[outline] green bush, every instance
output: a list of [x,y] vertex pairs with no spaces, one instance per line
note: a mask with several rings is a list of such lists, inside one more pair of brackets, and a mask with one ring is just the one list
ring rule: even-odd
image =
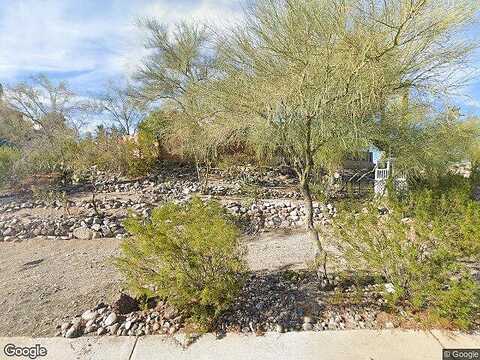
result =
[[414,312],[423,311],[449,321],[461,328],[468,328],[477,317],[480,303],[478,284],[472,278],[467,264],[469,259],[478,261],[480,253],[480,203],[470,200],[468,194],[470,190],[462,185],[457,187],[451,186],[442,193],[436,189],[415,190],[401,200],[395,199],[383,203],[373,202],[356,212],[341,212],[335,220],[334,231],[342,254],[351,271],[368,270],[392,283],[397,291],[387,296],[391,305],[409,308]]
[[0,146],[0,187],[4,186],[11,178],[13,170],[15,163],[19,160],[21,155],[16,149],[6,146]]
[[137,295],[151,297],[158,296],[184,312],[199,324],[207,325],[233,302],[242,285],[242,277],[245,269],[238,242],[239,232],[235,225],[228,221],[221,205],[215,202],[204,203],[197,197],[184,205],[170,203],[153,210],[151,220],[146,222],[133,217],[126,221],[125,226],[132,236],[124,241],[121,246],[122,254],[115,262],[118,268],[126,277],[130,290]]
[[83,139],[79,142],[76,156],[73,167],[79,175],[94,166],[99,170],[120,175],[126,175],[134,177],[148,175],[156,166],[158,158],[158,145],[154,137],[146,131],[140,130],[136,138],[127,137],[115,130],[100,128],[95,135]]

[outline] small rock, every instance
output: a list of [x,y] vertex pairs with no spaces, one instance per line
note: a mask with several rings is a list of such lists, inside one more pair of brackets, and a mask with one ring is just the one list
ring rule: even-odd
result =
[[385,291],[390,294],[395,293],[395,288],[393,284],[391,283],[387,283],[383,286],[385,287]]
[[309,323],[311,324],[312,322],[312,318],[308,316],[305,316],[304,319],[304,324]]
[[94,320],[97,316],[98,315],[97,311],[91,310],[87,310],[82,314],[81,318],[86,321]]
[[110,326],[117,322],[117,316],[115,312],[113,312],[106,318],[105,323],[106,326]]
[[77,327],[73,326],[66,332],[65,337],[68,338],[74,338],[79,336],[79,332]]
[[120,314],[126,314],[139,310],[138,304],[136,300],[128,295],[123,293],[119,296],[121,297],[113,303],[112,307],[114,311]]
[[313,327],[311,323],[304,323],[302,326],[303,330],[306,331],[312,331],[313,329]]
[[73,236],[78,239],[83,240],[90,240],[92,237],[92,231],[89,229],[85,227],[81,227],[73,230]]
[[119,327],[119,324],[117,323],[112,325],[107,328],[109,332],[113,335],[116,334],[117,331]]

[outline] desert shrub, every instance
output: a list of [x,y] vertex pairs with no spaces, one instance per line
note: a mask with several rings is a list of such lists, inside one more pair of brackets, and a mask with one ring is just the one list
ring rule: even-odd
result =
[[6,146],[0,146],[0,187],[4,186],[10,179],[13,174],[12,174],[15,163],[19,160],[21,155],[19,151],[13,148]]
[[222,207],[216,202],[202,202],[198,197],[183,205],[170,203],[153,210],[151,220],[146,222],[133,217],[126,220],[125,227],[133,236],[124,241],[121,246],[122,254],[116,261],[117,268],[125,275],[130,289],[139,296],[160,297],[188,314],[196,322],[206,325],[223,311],[229,307],[241,288],[244,265],[241,256],[238,240],[239,233],[237,228],[228,220]]
[[91,167],[95,166],[97,170],[115,174],[123,174],[127,173],[128,167],[127,156],[128,158],[128,150],[122,134],[112,129],[107,129],[99,127],[94,136],[91,135],[81,140],[79,143],[74,166],[76,173],[88,172]]
[[141,129],[136,137],[132,137],[126,136],[114,129],[99,128],[94,136],[90,136],[82,139],[79,143],[74,166],[77,173],[82,173],[95,166],[98,170],[119,175],[125,175],[133,177],[148,175],[155,168],[158,157],[158,151],[157,144],[154,137],[148,132]]
[[130,176],[145,176],[151,173],[155,168],[158,162],[160,153],[159,152],[159,148],[160,144],[158,143],[154,134],[141,128],[136,139],[132,139],[126,142],[127,150],[127,174]]
[[452,187],[442,194],[435,189],[415,190],[402,200],[391,200],[384,203],[372,202],[356,212],[347,211],[339,213],[334,224],[334,232],[338,241],[338,246],[350,271],[368,270],[381,276],[395,286],[395,292],[387,296],[391,307],[400,306],[410,308],[413,312],[424,311],[442,319],[446,319],[461,328],[468,328],[478,315],[480,301],[478,284],[472,279],[466,260],[474,259],[478,260],[480,253],[480,203],[470,200],[467,195],[468,191],[462,184],[458,188]]

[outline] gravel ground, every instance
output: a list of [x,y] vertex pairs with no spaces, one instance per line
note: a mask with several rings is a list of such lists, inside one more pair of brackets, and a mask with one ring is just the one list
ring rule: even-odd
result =
[[[54,334],[55,327],[62,319],[71,318],[96,305],[100,302],[111,303],[118,297],[121,289],[121,278],[108,260],[117,254],[120,240],[112,239],[80,240],[60,241],[41,239],[33,239],[17,243],[2,243],[2,256],[0,260],[0,320],[0,336],[50,336]],[[283,230],[273,232],[261,233],[251,239],[247,239],[247,262],[253,271],[268,270],[301,269],[306,268],[308,261],[313,259],[314,249],[303,231],[294,232]]]
[[109,262],[110,258],[118,253],[119,240],[113,239],[58,241],[37,239],[16,243],[3,243],[0,264],[0,336],[38,336],[53,335],[55,324],[65,317],[71,317],[103,301],[110,303],[119,295],[121,282],[118,274]]
[[247,261],[249,266],[252,271],[272,270],[288,270],[304,269],[308,267],[308,263],[314,260],[315,254],[315,246],[309,238],[306,232],[302,230],[294,230],[277,230],[259,234],[251,240],[247,242]]

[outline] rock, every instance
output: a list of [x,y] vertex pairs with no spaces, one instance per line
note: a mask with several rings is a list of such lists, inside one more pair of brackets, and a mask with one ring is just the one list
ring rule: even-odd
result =
[[95,332],[97,330],[97,326],[95,324],[91,324],[93,325],[87,326],[85,327],[84,334],[87,334]]
[[385,291],[390,294],[395,293],[395,288],[393,284],[391,283],[387,283],[383,286],[385,287]]
[[163,317],[168,320],[171,319],[175,317],[177,313],[176,309],[170,306],[168,306],[164,311],[164,315]]
[[115,312],[119,314],[127,314],[139,310],[138,304],[136,300],[129,296],[129,295],[123,293],[119,296],[121,297],[113,303],[112,307]]
[[104,334],[105,332],[105,328],[101,327],[99,329],[98,327],[97,334],[99,336],[100,336]]
[[335,330],[337,329],[337,325],[335,321],[336,320],[330,319],[330,321],[328,323],[328,329],[331,330]]
[[152,327],[153,332],[154,331],[158,331],[160,328],[161,327],[159,323],[157,322],[155,322]]
[[313,329],[313,327],[311,323],[305,323],[302,325],[302,329],[305,331],[312,331]]
[[119,324],[117,323],[112,325],[107,328],[109,332],[113,335],[115,335],[119,327]]
[[393,323],[391,322],[386,322],[385,325],[386,328],[389,329],[393,329],[395,327]]
[[64,332],[65,332],[70,328],[71,324],[70,322],[66,322],[62,324],[61,327],[61,331]]
[[304,319],[304,324],[309,323],[310,323],[311,325],[312,321],[311,317],[307,316],[305,316]]
[[98,315],[97,311],[91,310],[87,310],[82,314],[81,318],[86,321],[94,320],[97,316]]
[[89,327],[93,325],[94,323],[95,325],[95,319],[92,319],[88,321],[87,322],[85,325],[87,327]]
[[74,338],[79,336],[80,334],[80,333],[77,327],[73,326],[66,332],[65,337],[68,338]]
[[116,323],[117,321],[117,316],[115,312],[112,312],[106,319],[104,323],[107,327],[112,325]]
[[92,231],[89,229],[85,227],[81,227],[73,230],[73,236],[78,239],[83,240],[90,240],[92,237]]
[[275,328],[276,330],[276,332],[281,333],[285,332],[284,331],[284,327],[280,324],[277,324]]

